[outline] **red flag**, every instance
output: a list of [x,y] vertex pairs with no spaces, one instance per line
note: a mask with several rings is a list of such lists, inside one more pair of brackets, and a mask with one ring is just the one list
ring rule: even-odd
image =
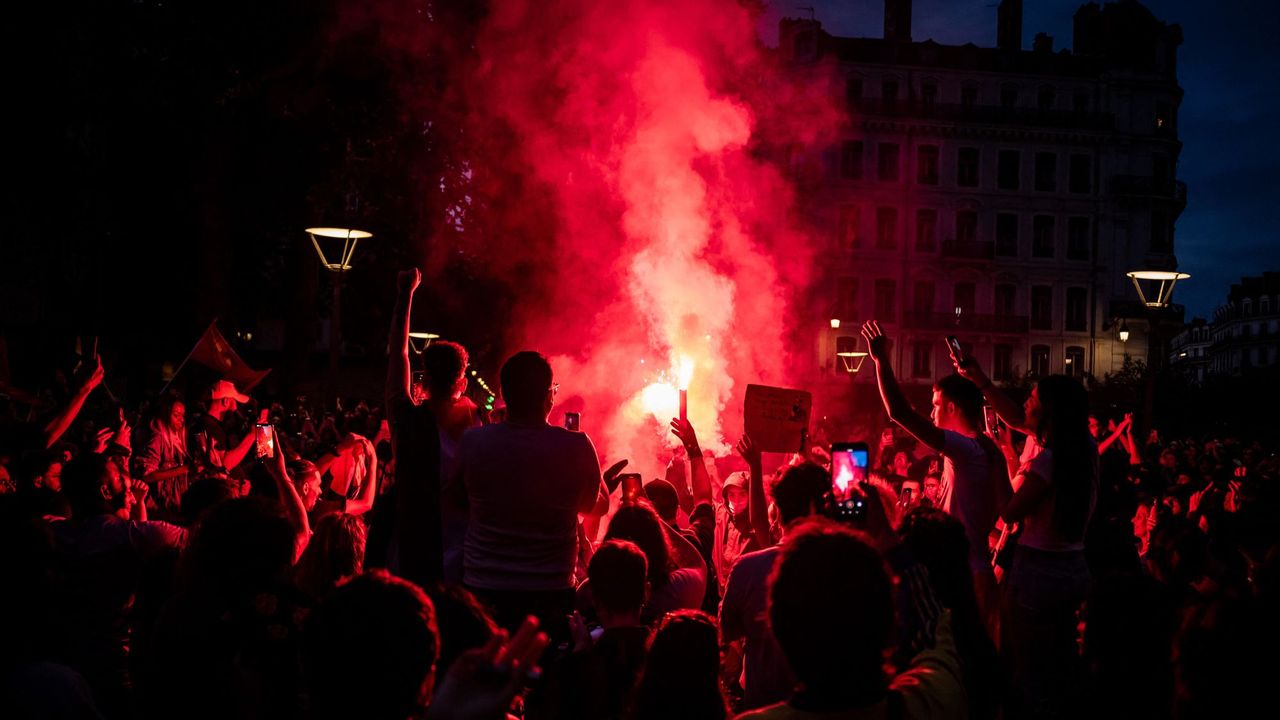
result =
[[246,392],[256,386],[271,370],[256,371],[247,366],[217,329],[216,322],[210,325],[190,353],[189,359],[212,369],[221,374],[223,378],[232,381],[241,392]]

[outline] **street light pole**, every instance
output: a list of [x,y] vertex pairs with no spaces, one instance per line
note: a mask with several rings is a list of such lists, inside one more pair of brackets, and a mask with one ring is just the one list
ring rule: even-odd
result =
[[[1178,281],[1188,279],[1190,274],[1172,271],[1140,270],[1126,273],[1132,281],[1145,308],[1148,322],[1147,353],[1142,417],[1146,420],[1148,432],[1154,425],[1154,398],[1156,387],[1156,375],[1162,364],[1162,337],[1161,314],[1170,307],[1173,289]],[[1144,291],[1143,282],[1148,283],[1148,289]]]
[[[341,350],[341,288],[345,273],[352,268],[351,263],[358,240],[370,238],[372,234],[366,231],[347,228],[327,227],[312,227],[306,229],[324,269],[330,271],[333,285],[333,298],[331,310],[329,348],[329,380],[331,397],[337,399],[338,367]],[[324,246],[329,246],[330,250],[327,254]]]

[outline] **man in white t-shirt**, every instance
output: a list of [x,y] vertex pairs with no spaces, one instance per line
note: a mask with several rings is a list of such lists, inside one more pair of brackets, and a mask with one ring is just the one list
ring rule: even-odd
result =
[[458,471],[465,490],[470,511],[464,546],[464,584],[492,607],[499,624],[514,631],[528,614],[534,614],[553,637],[567,631],[565,618],[573,611],[575,566],[578,540],[577,526],[580,514],[600,515],[608,510],[608,499],[594,447],[587,435],[547,424],[555,392],[550,365],[542,355],[527,350],[516,354],[504,364],[501,373],[502,392],[507,411],[504,422],[473,429],[463,434],[459,443]]
[[1012,494],[1007,469],[999,449],[983,433],[983,395],[976,385],[958,375],[943,377],[933,386],[931,418],[924,418],[913,409],[898,385],[891,366],[886,337],[874,320],[864,325],[862,331],[875,364],[882,399],[891,419],[944,458],[939,501],[941,508],[959,519],[965,527],[970,544],[969,556],[979,600],[986,610],[994,600],[995,581],[989,557],[988,539],[1002,508]]

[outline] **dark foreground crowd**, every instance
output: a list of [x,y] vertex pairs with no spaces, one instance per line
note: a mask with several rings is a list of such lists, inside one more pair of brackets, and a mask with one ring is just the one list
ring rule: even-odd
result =
[[1280,487],[1272,449],[1230,437],[1162,439],[1156,429],[1137,437],[1131,415],[1092,414],[1087,390],[1073,378],[1045,376],[1025,399],[1010,398],[971,360],[955,357],[956,373],[937,382],[928,413],[908,404],[891,371],[886,339],[874,321],[863,327],[891,428],[873,451],[866,480],[848,485],[833,478],[826,448],[770,462],[743,436],[734,459],[704,456],[693,425],[677,417],[666,477],[641,483],[618,457],[601,462],[587,434],[548,424],[558,386],[544,357],[518,352],[501,369],[501,411],[487,414],[466,399],[467,355],[459,345],[436,342],[411,368],[407,318],[420,275],[402,272],[392,329],[386,398],[379,408],[360,403],[315,422],[301,405],[260,404],[225,379],[187,402],[172,396],[124,409],[106,403],[101,363],[94,357],[55,412],[39,414],[12,397],[0,401],[0,718],[752,718],[856,718],[1223,717],[1270,712],[1268,681],[1276,676]]

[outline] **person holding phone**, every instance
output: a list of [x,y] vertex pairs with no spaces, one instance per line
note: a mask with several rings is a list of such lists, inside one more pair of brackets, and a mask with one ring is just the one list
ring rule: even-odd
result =
[[1021,465],[1012,483],[1013,494],[1000,513],[1005,523],[1020,522],[1023,528],[1003,585],[1009,601],[1000,622],[1000,647],[1012,672],[1013,713],[1032,707],[1056,707],[1066,716],[1073,716],[1082,690],[1077,683],[1081,673],[1075,638],[1076,612],[1088,593],[1091,578],[1084,554],[1084,535],[1097,502],[1099,462],[1096,439],[1090,434],[1088,393],[1078,380],[1058,374],[1040,378],[1022,407],[997,388],[974,359],[954,359],[958,373],[974,382],[1008,425],[1029,434]]
[[970,543],[970,563],[983,612],[989,619],[997,613],[996,584],[989,558],[988,539],[999,515],[1012,493],[1006,467],[999,449],[983,433],[983,395],[974,384],[957,374],[942,378],[933,386],[931,415],[927,419],[913,409],[900,388],[892,369],[886,336],[874,320],[864,324],[862,332],[874,361],[881,397],[891,420],[943,457],[942,477],[939,492],[939,506],[964,524]]
[[[231,381],[223,379],[217,381],[210,390],[210,401],[208,409],[195,433],[196,447],[201,455],[200,459],[206,467],[219,468],[229,473],[239,467],[255,445],[255,432],[249,432],[233,443],[228,427],[239,406],[250,401],[249,396],[240,392]],[[264,409],[258,416],[257,423],[267,422],[267,413]]]
[[609,509],[609,494],[603,479],[596,450],[588,434],[548,424],[548,416],[554,404],[556,386],[549,361],[536,351],[521,351],[506,360],[500,373],[501,392],[507,408],[506,420],[467,431],[459,442],[458,472],[470,511],[463,552],[463,584],[494,609],[497,622],[511,630],[530,614],[536,615],[556,641],[568,637],[567,617],[574,607],[579,515],[604,515]]

